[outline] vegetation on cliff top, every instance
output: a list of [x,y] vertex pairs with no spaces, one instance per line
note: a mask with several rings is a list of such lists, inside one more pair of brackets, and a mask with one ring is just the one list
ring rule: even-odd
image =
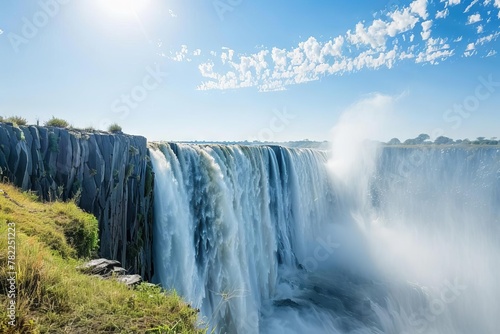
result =
[[27,121],[25,118],[18,116],[12,116],[5,118],[4,119],[1,115],[0,117],[0,122],[3,122],[12,123],[18,126],[23,125],[27,125]]
[[116,123],[111,124],[108,128],[108,132],[115,133],[121,133],[122,131],[122,127]]
[[[166,293],[156,286],[143,283],[133,290],[113,279],[105,280],[80,273],[76,267],[82,264],[83,260],[96,252],[97,244],[97,220],[91,215],[83,212],[72,202],[41,203],[36,200],[36,196],[21,192],[11,185],[0,183],[0,263],[0,304],[3,308],[0,314],[0,332],[5,333],[203,333],[195,327],[196,311],[187,305],[174,293]],[[8,280],[12,276],[8,267],[14,263],[16,276],[16,308],[15,326],[9,325],[8,308],[12,296],[12,287]],[[15,225],[15,258],[7,251],[12,243],[7,234],[12,232]]]
[[66,120],[52,116],[52,118],[45,122],[44,125],[45,126],[57,127],[62,128],[68,128],[70,125]]
[[[51,116],[53,117],[43,123],[43,126],[48,127],[54,127],[72,130],[87,132],[106,132],[116,134],[123,134],[122,127],[116,123],[110,124],[106,130],[98,130],[91,126],[83,128],[74,127],[67,121],[61,118],[56,118],[55,116]],[[13,123],[16,127],[23,126],[29,126],[27,119],[20,116],[16,116],[4,117],[0,115],[0,123]],[[37,120],[36,126],[39,126],[39,120]]]

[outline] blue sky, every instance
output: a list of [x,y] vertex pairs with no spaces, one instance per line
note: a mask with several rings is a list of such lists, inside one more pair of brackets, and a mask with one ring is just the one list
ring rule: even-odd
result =
[[[384,121],[383,131],[372,135],[374,139],[387,140],[393,137],[413,137],[422,132],[459,138],[500,136],[500,63],[499,58],[500,0],[461,1],[457,0],[374,1],[358,0],[347,2],[291,0],[264,1],[260,0],[50,0],[30,1],[4,0],[0,6],[0,115],[21,115],[34,124],[38,118],[42,123],[52,116],[64,118],[76,127],[106,128],[111,123],[119,123],[127,133],[144,135],[151,140],[323,140],[331,138],[331,131],[345,110],[378,96],[385,96],[391,113]],[[369,104],[362,103],[366,119],[371,119]]]

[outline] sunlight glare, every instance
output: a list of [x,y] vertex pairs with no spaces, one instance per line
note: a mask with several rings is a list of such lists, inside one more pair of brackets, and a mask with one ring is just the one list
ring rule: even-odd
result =
[[146,9],[151,4],[151,0],[99,0],[98,3],[100,8],[108,14],[119,17],[132,17],[138,15]]

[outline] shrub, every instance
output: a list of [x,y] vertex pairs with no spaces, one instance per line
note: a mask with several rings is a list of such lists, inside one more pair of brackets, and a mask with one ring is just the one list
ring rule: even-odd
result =
[[111,124],[108,128],[108,132],[114,133],[118,133],[122,132],[122,127],[115,123],[113,124]]
[[58,118],[57,118],[53,116],[52,118],[44,123],[45,126],[57,127],[62,128],[67,128],[69,127],[69,123],[65,120]]
[[8,122],[13,123],[19,126],[22,125],[27,125],[27,121],[25,118],[18,116],[12,116],[3,120],[4,122]]

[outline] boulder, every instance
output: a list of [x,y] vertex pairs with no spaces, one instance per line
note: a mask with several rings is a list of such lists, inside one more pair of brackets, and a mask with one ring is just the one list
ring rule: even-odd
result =
[[128,286],[135,286],[143,281],[141,276],[136,274],[128,275],[126,269],[122,268],[120,262],[115,260],[110,260],[103,258],[95,259],[88,262],[77,268],[81,271],[87,274],[99,277],[103,279],[116,278],[117,281],[122,283]]
[[124,275],[117,277],[117,281],[118,281],[127,285],[128,286],[134,286],[140,284],[142,281],[142,279],[140,275],[135,274],[133,275]]

